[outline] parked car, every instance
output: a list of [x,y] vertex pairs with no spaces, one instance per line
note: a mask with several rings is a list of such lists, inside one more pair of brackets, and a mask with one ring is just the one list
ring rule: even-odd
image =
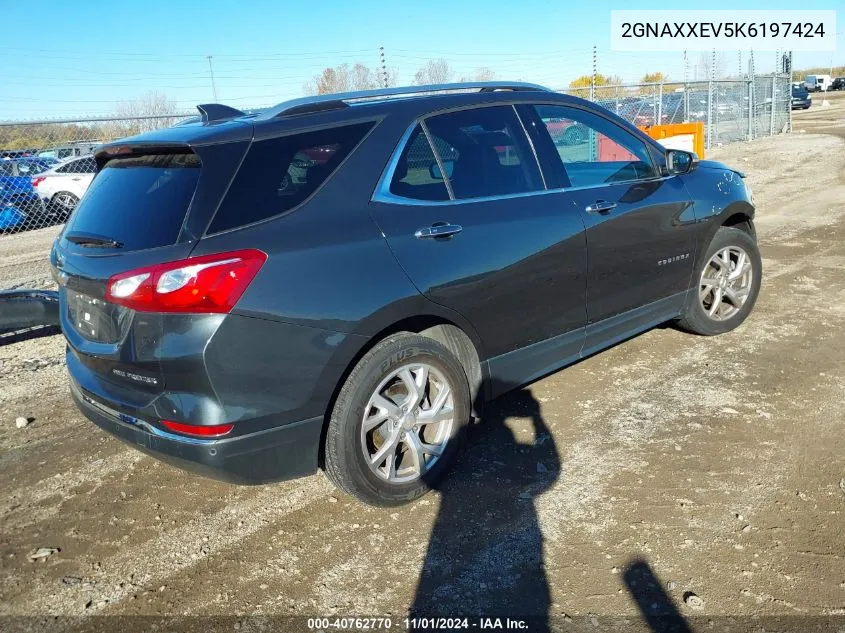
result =
[[[203,121],[109,143],[95,153],[100,169],[52,248],[50,259],[60,290],[60,310],[72,396],[85,415],[105,430],[162,459],[219,478],[244,483],[268,482],[312,473],[321,465],[337,486],[367,503],[387,505],[407,502],[426,492],[451,468],[472,418],[484,419],[484,402],[668,320],[701,335],[731,331],[746,319],[757,298],[762,272],[753,223],[754,207],[742,174],[722,164],[664,147],[603,107],[526,83],[473,83],[388,89],[297,99],[252,115],[205,116]],[[597,155],[556,147],[548,128],[567,120],[624,149]]]
[[805,79],[805,86],[809,92],[816,92],[827,91],[831,83],[831,76],[826,74],[824,75],[808,75]]
[[834,91],[845,90],[845,77],[836,77],[831,83],[829,89],[830,91]]
[[43,158],[52,158],[62,160],[74,157],[87,156],[92,155],[94,151],[101,143],[97,140],[91,141],[79,141],[60,146],[44,149],[38,152],[37,156]]
[[4,160],[7,159],[13,159],[30,157],[35,156],[36,152],[34,150],[20,149],[8,150],[10,149],[0,149],[0,159]]
[[49,164],[41,160],[32,158],[9,158],[0,160],[0,231],[6,232],[26,228],[38,228],[44,209],[40,199],[34,190],[31,179],[32,175],[49,168]]
[[793,110],[798,109],[806,109],[810,108],[812,104],[812,100],[807,89],[803,87],[798,87],[792,86],[792,98],[791,107]]
[[96,162],[93,156],[84,156],[80,158],[73,158],[59,163],[33,178],[32,183],[37,193],[48,205],[49,210],[58,216],[58,221],[65,221],[76,206],[90,185],[96,171]]

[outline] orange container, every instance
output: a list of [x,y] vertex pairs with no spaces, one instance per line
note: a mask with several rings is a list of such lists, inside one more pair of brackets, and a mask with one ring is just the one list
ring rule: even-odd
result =
[[645,133],[665,146],[670,148],[694,151],[700,158],[704,158],[704,122],[699,122],[647,126],[639,128]]

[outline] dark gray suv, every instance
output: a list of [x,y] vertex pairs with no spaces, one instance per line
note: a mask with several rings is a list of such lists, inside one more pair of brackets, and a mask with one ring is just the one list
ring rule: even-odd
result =
[[99,426],[152,455],[211,476],[241,483],[261,483],[313,473],[320,465],[339,487],[369,504],[397,504],[425,493],[455,460],[468,422],[484,418],[483,402],[668,320],[701,335],[724,333],[742,323],[754,305],[762,278],[750,195],[741,173],[682,151],[667,150],[620,118],[595,104],[528,84],[479,83],[391,89],[298,99],[250,116],[223,105],[200,106],[201,121],[106,144],[96,154],[98,174],[53,247],[51,260],[58,283],[72,393],[81,410]]

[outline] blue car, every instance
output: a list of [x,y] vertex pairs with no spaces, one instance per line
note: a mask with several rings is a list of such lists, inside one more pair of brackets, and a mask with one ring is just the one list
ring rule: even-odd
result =
[[807,109],[811,107],[812,103],[812,99],[807,89],[802,86],[792,86],[792,98],[791,107],[793,110],[798,109]]
[[38,228],[42,223],[41,218],[44,210],[43,205],[32,184],[32,177],[49,169],[53,164],[51,160],[25,157],[0,160],[0,231],[5,232],[30,228]]

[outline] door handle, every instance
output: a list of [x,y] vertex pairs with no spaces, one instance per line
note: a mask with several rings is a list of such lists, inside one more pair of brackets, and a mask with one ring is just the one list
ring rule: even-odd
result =
[[617,207],[617,203],[603,200],[598,200],[591,204],[587,206],[585,210],[589,213],[594,213],[607,214],[613,209]]
[[443,222],[438,222],[429,227],[418,229],[415,233],[415,237],[422,239],[427,238],[448,238],[462,231],[462,226]]

